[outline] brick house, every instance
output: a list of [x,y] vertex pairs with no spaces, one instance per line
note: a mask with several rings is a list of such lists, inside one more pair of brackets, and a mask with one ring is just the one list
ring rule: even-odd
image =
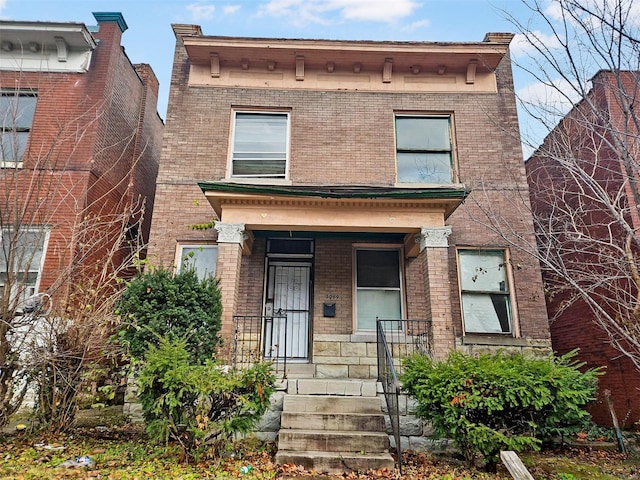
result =
[[[145,206],[145,218],[131,218],[131,234],[140,234],[145,241],[148,237],[164,125],[157,112],[158,82],[149,64],[131,64],[120,42],[127,25],[121,13],[93,13],[98,26],[88,28],[84,23],[52,22],[0,21],[0,116],[1,120],[0,185],[2,206],[0,214],[3,254],[0,258],[0,291],[5,290],[5,298],[26,297],[49,290],[60,278],[61,272],[78,260],[78,244],[73,240],[78,224],[87,216],[108,218],[128,211],[138,201]],[[101,243],[101,248],[83,257],[89,267],[95,259],[101,258],[119,237],[117,232],[114,239]],[[7,270],[14,264],[29,272],[8,277]],[[16,259],[17,251],[25,256]]]
[[[602,425],[611,425],[611,416],[603,394],[609,390],[620,425],[631,427],[640,417],[640,371],[622,351],[630,346],[625,343],[623,329],[612,328],[612,323],[607,325],[606,318],[626,318],[637,306],[637,285],[626,261],[627,254],[634,255],[637,263],[637,245],[630,243],[627,251],[628,232],[637,232],[640,227],[638,212],[637,167],[639,158],[637,116],[633,108],[633,100],[640,92],[638,72],[599,71],[591,80],[591,90],[558,124],[525,164],[534,213],[546,227],[540,231],[541,238],[554,229],[553,248],[550,252],[551,261],[570,272],[579,288],[565,288],[567,282],[554,276],[549,268],[543,271],[548,296],[547,305],[553,349],[562,354],[579,348],[578,358],[589,367],[607,367],[599,381],[599,399],[591,408],[594,421]],[[632,317],[627,330],[637,332],[637,317]],[[591,300],[576,294],[581,288]],[[605,323],[597,326],[598,318],[605,318]],[[622,349],[613,348],[617,342]]]
[[[473,351],[507,348],[519,351],[548,350],[550,345],[539,266],[509,247],[481,223],[477,202],[504,202],[504,191],[526,187],[508,51],[511,34],[488,34],[481,43],[425,43],[267,39],[205,36],[196,25],[174,25],[176,45],[166,127],[149,248],[152,262],[179,267],[191,262],[200,274],[213,273],[219,277],[223,301],[222,334],[230,346],[251,327],[260,340],[258,353],[287,360],[288,393],[346,393],[356,380],[377,378],[375,318],[430,320],[429,338],[434,355],[442,359],[452,348]],[[532,220],[506,212],[524,237],[533,240]],[[280,446],[306,443],[281,437]],[[195,228],[213,220],[214,228]],[[473,189],[483,179],[482,193]]]

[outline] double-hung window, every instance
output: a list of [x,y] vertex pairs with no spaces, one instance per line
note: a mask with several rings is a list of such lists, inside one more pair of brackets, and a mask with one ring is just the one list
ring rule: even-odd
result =
[[287,171],[289,140],[289,112],[249,112],[235,111],[234,116],[234,124],[231,157],[231,177],[249,177],[286,178]]
[[6,287],[11,290],[11,298],[19,301],[28,298],[37,292],[48,234],[47,230],[34,228],[29,230],[25,228],[16,233],[11,230],[5,229],[0,230],[1,241],[0,260],[0,296]]
[[201,280],[209,276],[215,276],[218,253],[217,245],[197,244],[183,244],[178,246],[177,272],[186,269],[193,269]]
[[451,116],[433,116],[395,115],[396,141],[397,179],[398,183],[415,183],[450,184],[453,180],[453,167],[451,121]]
[[0,167],[18,166],[22,162],[27,143],[28,138],[32,125],[36,107],[37,97],[34,92],[16,91],[0,91]]
[[400,250],[396,248],[379,249],[371,248],[357,248],[355,252],[356,276],[355,280],[356,286],[356,330],[376,330],[376,318],[396,320],[403,319],[403,300],[400,261]]
[[465,333],[512,333],[512,324],[511,299],[507,272],[508,264],[505,250],[489,250],[459,249],[458,254],[462,309]]

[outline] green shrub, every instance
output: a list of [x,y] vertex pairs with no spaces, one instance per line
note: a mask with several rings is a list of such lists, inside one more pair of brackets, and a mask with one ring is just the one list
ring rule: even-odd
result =
[[212,358],[215,349],[219,342],[220,318],[222,310],[221,297],[217,280],[213,278],[199,279],[193,270],[185,269],[175,275],[163,269],[155,269],[130,281],[117,303],[117,311],[123,322],[120,332],[120,341],[127,346],[130,354],[135,359],[141,359],[148,345],[159,345],[159,339],[165,336],[175,339],[181,338],[186,339],[187,349],[192,360],[203,361]]
[[270,364],[262,362],[242,371],[229,371],[211,360],[201,363],[192,362],[187,351],[187,343],[182,339],[162,338],[157,346],[151,344],[145,355],[143,365],[138,377],[139,395],[147,425],[147,432],[153,442],[165,442],[173,440],[180,442],[186,460],[198,460],[206,451],[218,456],[234,434],[250,432],[267,408],[271,396],[275,389],[275,378]]
[[536,358],[500,353],[494,355],[482,354],[476,357],[453,351],[444,362],[436,362],[425,356],[416,355],[406,359],[403,380],[405,391],[417,399],[417,415],[431,422],[438,436],[451,438],[459,447],[470,465],[476,460],[478,453],[482,454],[487,468],[492,470],[501,450],[513,450],[538,449],[541,441],[570,426],[580,426],[589,420],[589,414],[581,407],[595,398],[598,371],[590,370],[583,373],[579,369],[582,365],[573,361],[574,352],[561,357]]

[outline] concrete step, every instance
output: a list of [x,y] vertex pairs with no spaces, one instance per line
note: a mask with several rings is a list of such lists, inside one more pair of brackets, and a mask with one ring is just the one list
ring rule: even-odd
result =
[[348,413],[371,414],[377,414],[381,413],[381,399],[374,397],[334,396],[295,395],[287,395],[284,397],[283,412],[331,413]]
[[342,413],[321,413],[291,412],[287,411],[282,413],[281,418],[281,428],[286,429],[336,430],[345,431],[373,431],[375,432],[384,431],[385,427],[385,420],[383,414],[364,414]]
[[279,464],[286,464],[301,465],[308,470],[315,470],[319,472],[334,473],[339,473],[351,471],[366,471],[372,469],[378,470],[384,468],[392,470],[394,467],[394,461],[390,454],[386,453],[371,454],[367,453],[335,452],[309,451],[293,451],[279,450],[276,456],[276,462]]
[[346,432],[340,431],[318,430],[300,430],[280,429],[278,436],[278,449],[286,451],[312,451],[335,452],[349,452],[356,453],[360,452],[383,453],[388,452],[390,444],[388,434],[381,432],[356,432],[352,431]]
[[288,393],[292,394],[311,395],[327,395],[350,396],[358,396],[375,397],[377,393],[377,382],[374,380],[350,379],[325,379],[299,378],[290,381],[288,387]]
[[[315,372],[315,365],[310,363],[294,363],[288,362],[286,366],[286,377],[289,379],[296,379],[301,378],[305,379],[312,378]],[[283,365],[279,364],[278,367],[283,369]]]

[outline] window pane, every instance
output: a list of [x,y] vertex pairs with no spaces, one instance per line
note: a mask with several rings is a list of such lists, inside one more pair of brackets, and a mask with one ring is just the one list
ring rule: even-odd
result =
[[183,246],[181,250],[181,260],[180,269],[185,268],[193,268],[196,272],[198,278],[203,279],[209,276],[215,276],[217,260],[217,246]]
[[505,265],[504,254],[502,251],[489,251],[459,250],[461,289],[465,291],[507,292],[506,263]]
[[357,287],[400,288],[399,261],[399,254],[398,250],[356,250],[357,276]]
[[465,326],[466,333],[510,333],[510,303],[508,295],[463,293],[462,298],[463,314]]
[[248,160],[241,160],[235,159],[233,163],[233,175],[256,176],[283,176],[286,171],[286,159],[278,160],[260,160],[256,159]]
[[[12,233],[6,231],[2,233],[2,250],[0,253],[0,271],[6,272],[10,268],[15,272],[38,272],[42,261],[44,241],[46,235],[46,231],[20,231],[17,239],[14,240]],[[7,262],[10,252],[12,255],[12,262],[9,266]]]
[[247,153],[260,155],[278,153],[284,155],[286,151],[287,114],[259,114],[237,113],[236,116],[234,150],[234,155],[240,153]]
[[0,119],[3,129],[30,129],[32,124],[37,98],[36,96],[28,95],[4,94],[0,97]]
[[421,150],[425,151],[434,150],[451,150],[449,130],[449,117],[436,118],[431,117],[411,117],[397,116],[396,120],[397,150]]
[[7,131],[0,131],[0,160],[7,162],[18,162],[22,161],[26,148],[29,132],[20,132],[5,130]]
[[398,182],[430,183],[445,184],[452,183],[451,160],[450,153],[415,153],[397,152],[397,170]]
[[402,319],[401,302],[401,295],[400,291],[381,290],[358,290],[356,294],[357,310],[357,328],[367,330],[375,330],[376,326],[376,318],[387,319]]

